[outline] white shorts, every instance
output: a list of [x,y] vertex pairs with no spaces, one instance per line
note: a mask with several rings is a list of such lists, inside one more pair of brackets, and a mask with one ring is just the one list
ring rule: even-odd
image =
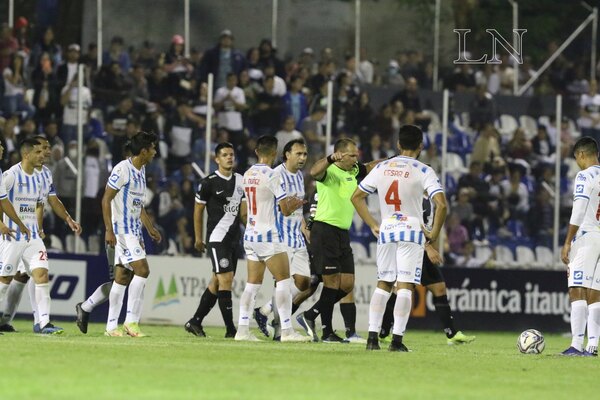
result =
[[120,234],[116,236],[117,242],[115,248],[115,265],[120,264],[131,271],[133,269],[127,264],[146,258],[145,250],[138,237],[138,236],[131,234]]
[[42,239],[33,239],[29,241],[3,241],[2,250],[2,264],[0,268],[0,276],[14,276],[21,261],[23,262],[24,270],[22,271],[30,275],[32,270],[39,268],[48,269],[48,260],[46,248]]
[[392,242],[394,243],[377,244],[377,260],[378,280],[388,282],[396,282],[420,284],[422,273],[422,268],[424,249],[421,245],[410,242]]
[[582,287],[589,288],[600,291],[600,232],[589,232],[577,238],[573,243],[569,256],[570,261],[568,265],[568,287]]
[[309,257],[308,252],[306,247],[300,248],[293,248],[287,247],[287,253],[289,258],[290,272],[290,276],[297,275],[309,277],[311,276],[309,262]]
[[244,241],[244,249],[248,260],[264,262],[273,256],[277,254],[286,252],[286,247],[283,243],[279,242],[256,242]]

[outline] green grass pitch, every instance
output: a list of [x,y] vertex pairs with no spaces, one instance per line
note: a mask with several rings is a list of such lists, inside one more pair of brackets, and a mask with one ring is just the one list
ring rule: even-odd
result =
[[67,332],[62,336],[42,336],[31,333],[31,322],[17,320],[15,326],[21,332],[1,335],[2,359],[0,399],[261,399],[467,399],[583,399],[596,397],[600,361],[596,358],[570,358],[556,355],[569,345],[569,339],[558,335],[546,335],[546,349],[542,355],[521,355],[516,348],[517,333],[491,333],[475,332],[477,339],[473,344],[455,347],[447,346],[442,332],[409,331],[405,340],[412,353],[366,352],[363,345],[310,343],[284,344],[267,341],[260,343],[241,343],[223,339],[224,328],[207,328],[208,338],[196,338],[186,333],[182,327],[142,326],[147,338],[111,338],[103,336],[103,325],[91,324],[87,335],[80,334],[74,323],[61,323]]

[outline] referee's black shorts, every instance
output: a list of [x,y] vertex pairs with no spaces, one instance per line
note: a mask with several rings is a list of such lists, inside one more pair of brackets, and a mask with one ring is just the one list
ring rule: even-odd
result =
[[424,253],[423,261],[421,283],[422,286],[426,286],[437,283],[444,282],[444,278],[440,267],[431,262],[426,253]]
[[354,274],[355,268],[353,254],[350,244],[350,240],[349,231],[318,221],[314,221],[311,231],[311,242],[312,252],[314,256],[314,267],[316,274],[325,275],[330,275],[338,273],[347,273]]
[[233,243],[209,242],[206,247],[208,257],[211,259],[212,267],[212,271],[217,274],[232,272],[235,274],[238,260],[238,248],[237,243]]

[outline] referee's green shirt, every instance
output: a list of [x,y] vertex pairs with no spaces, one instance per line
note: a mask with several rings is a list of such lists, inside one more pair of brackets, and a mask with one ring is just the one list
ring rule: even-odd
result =
[[355,210],[351,202],[351,197],[358,185],[358,181],[362,179],[366,174],[366,167],[362,164],[358,163],[351,170],[346,171],[333,164],[328,167],[325,175],[316,185],[318,196],[317,208],[314,220],[319,221],[346,230],[350,228]]

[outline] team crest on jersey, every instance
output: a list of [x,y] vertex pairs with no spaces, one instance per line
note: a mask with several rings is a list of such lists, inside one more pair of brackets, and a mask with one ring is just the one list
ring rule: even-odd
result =
[[3,269],[4,269],[4,271],[8,273],[9,272],[10,272],[15,268],[10,264],[6,264],[8,265],[5,265]]
[[583,193],[584,191],[584,185],[576,185],[576,191],[574,192],[579,193]]
[[229,260],[227,258],[223,258],[219,260],[219,266],[222,268],[228,268],[229,266]]
[[242,196],[244,192],[243,188],[238,186],[236,190],[238,195]]

